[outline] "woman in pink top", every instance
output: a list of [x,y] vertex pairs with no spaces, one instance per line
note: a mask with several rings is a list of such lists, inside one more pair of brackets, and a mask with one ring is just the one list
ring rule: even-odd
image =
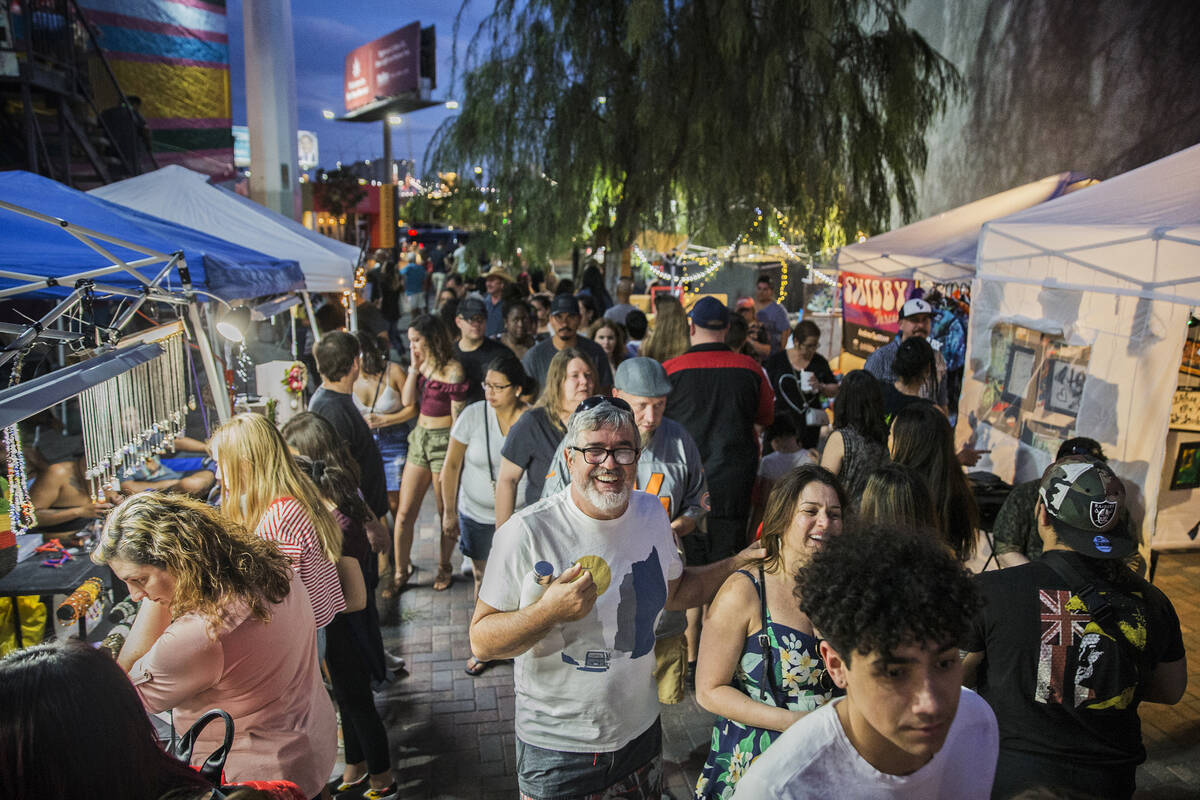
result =
[[[153,713],[173,708],[176,728],[185,731],[205,711],[218,707],[232,714],[236,735],[225,766],[230,781],[277,779],[292,780],[310,797],[326,795],[324,786],[337,758],[337,732],[333,707],[321,681],[316,654],[316,629],[311,605],[283,554],[275,547],[220,516],[215,509],[187,496],[149,492],[133,496],[110,513],[92,560],[108,565],[128,586],[133,601],[145,601],[117,662],[126,668],[146,707]],[[201,760],[221,743],[215,726],[209,727],[194,750]]]
[[342,533],[316,486],[297,466],[280,433],[267,418],[259,414],[243,413],[236,416],[218,428],[210,441],[210,448],[217,463],[222,487],[222,511],[226,517],[253,530],[256,535],[275,543],[289,559],[308,592],[318,628],[324,628],[337,613],[346,610],[346,595],[362,598],[358,608],[366,604],[361,569],[355,559],[342,557]]

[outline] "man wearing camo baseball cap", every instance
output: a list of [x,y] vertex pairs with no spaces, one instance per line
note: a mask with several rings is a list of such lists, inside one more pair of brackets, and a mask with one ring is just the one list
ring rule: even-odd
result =
[[1058,460],[1045,472],[1039,487],[1039,499],[1059,542],[1074,551],[1098,559],[1124,558],[1137,548],[1127,526],[1118,525],[1118,511],[1125,505],[1125,486],[1106,464],[1084,455],[1074,455]]
[[1104,462],[1085,455],[1070,455],[1053,463],[1040,480],[1036,517],[1044,548],[1040,559],[978,576],[977,584],[985,601],[965,644],[964,685],[974,686],[993,708],[1000,726],[1001,743],[992,798],[1009,798],[1031,789],[1089,797],[1126,798],[1134,793],[1136,766],[1145,759],[1137,710],[1140,701],[1174,704],[1182,697],[1187,683],[1186,661],[1178,617],[1166,596],[1119,561],[1138,548],[1129,526],[1117,520],[1127,498],[1124,484]]

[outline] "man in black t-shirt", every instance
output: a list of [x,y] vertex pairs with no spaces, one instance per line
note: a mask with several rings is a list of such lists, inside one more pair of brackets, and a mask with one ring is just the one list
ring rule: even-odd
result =
[[997,715],[1001,739],[993,798],[1007,798],[1035,788],[1073,792],[1086,797],[1131,797],[1136,767],[1145,757],[1137,708],[1141,701],[1175,704],[1182,697],[1188,679],[1179,621],[1171,604],[1162,592],[1126,568],[1120,560],[1137,548],[1127,526],[1117,523],[1126,498],[1123,484],[1103,462],[1075,454],[1055,462],[1040,481],[1036,514],[1044,551],[1040,560],[980,575],[977,580],[986,605],[976,619],[966,645],[964,685],[975,685]]
[[344,331],[332,331],[325,334],[315,348],[314,353],[322,381],[309,403],[309,410],[327,420],[346,444],[360,468],[360,486],[368,506],[378,517],[383,518],[388,512],[387,491],[382,458],[372,433],[351,398],[352,387],[360,371],[358,339],[353,335]]
[[484,336],[487,324],[487,310],[483,301],[475,297],[466,297],[458,305],[455,321],[461,335],[457,345],[457,357],[462,366],[469,385],[468,393],[465,398],[465,403],[470,404],[485,399],[482,385],[486,375],[487,367],[497,356],[513,353],[508,347],[497,341]]

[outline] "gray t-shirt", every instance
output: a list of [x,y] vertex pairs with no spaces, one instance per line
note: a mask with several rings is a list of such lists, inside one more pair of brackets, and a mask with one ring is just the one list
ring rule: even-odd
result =
[[[545,408],[538,407],[525,412],[511,428],[501,451],[502,456],[523,469],[527,480],[523,504],[527,505],[536,502],[541,496],[545,480],[555,454],[555,449],[563,438],[564,430],[553,424]],[[518,490],[518,508],[522,503],[521,494]]]
[[631,311],[635,310],[636,306],[626,303],[621,304],[617,304],[609,308],[604,314],[604,318],[618,323],[625,326],[626,319]]
[[[528,350],[522,360],[526,373],[537,380],[539,392],[544,389],[548,369],[551,361],[558,351],[555,347],[552,338],[548,338],[536,344]],[[606,355],[601,347],[582,335],[577,335],[574,346],[588,355],[596,368],[595,387],[596,392],[613,385],[613,374]]]
[[[501,432],[496,414],[485,400],[468,405],[458,416],[451,430],[451,437],[466,446],[460,479],[457,507],[459,512],[475,522],[495,524],[495,481],[499,471],[505,436]],[[526,475],[518,486],[515,510],[525,506],[524,493],[528,479]]]

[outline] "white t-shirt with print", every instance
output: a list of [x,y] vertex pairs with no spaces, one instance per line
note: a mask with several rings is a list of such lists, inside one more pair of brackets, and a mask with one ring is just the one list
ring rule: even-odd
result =
[[835,699],[790,726],[762,755],[758,756],[736,786],[736,800],[850,797],[867,800],[984,800],[990,797],[998,754],[998,725],[989,704],[973,691],[963,688],[955,718],[942,748],[925,766],[903,777],[879,772],[858,753],[846,735],[835,708],[844,698]]
[[546,589],[537,579],[542,574],[545,585],[580,560],[590,571],[599,591],[593,610],[581,620],[557,625],[515,662],[516,734],[529,745],[566,752],[610,752],[620,749],[651,726],[659,714],[654,668],[655,626],[665,604],[669,582],[681,576],[683,569],[664,508],[657,498],[643,492],[632,492],[626,513],[614,520],[596,520],[583,513],[574,503],[570,488],[521,510],[497,530],[479,596],[484,603],[501,611],[512,611],[534,604]]

